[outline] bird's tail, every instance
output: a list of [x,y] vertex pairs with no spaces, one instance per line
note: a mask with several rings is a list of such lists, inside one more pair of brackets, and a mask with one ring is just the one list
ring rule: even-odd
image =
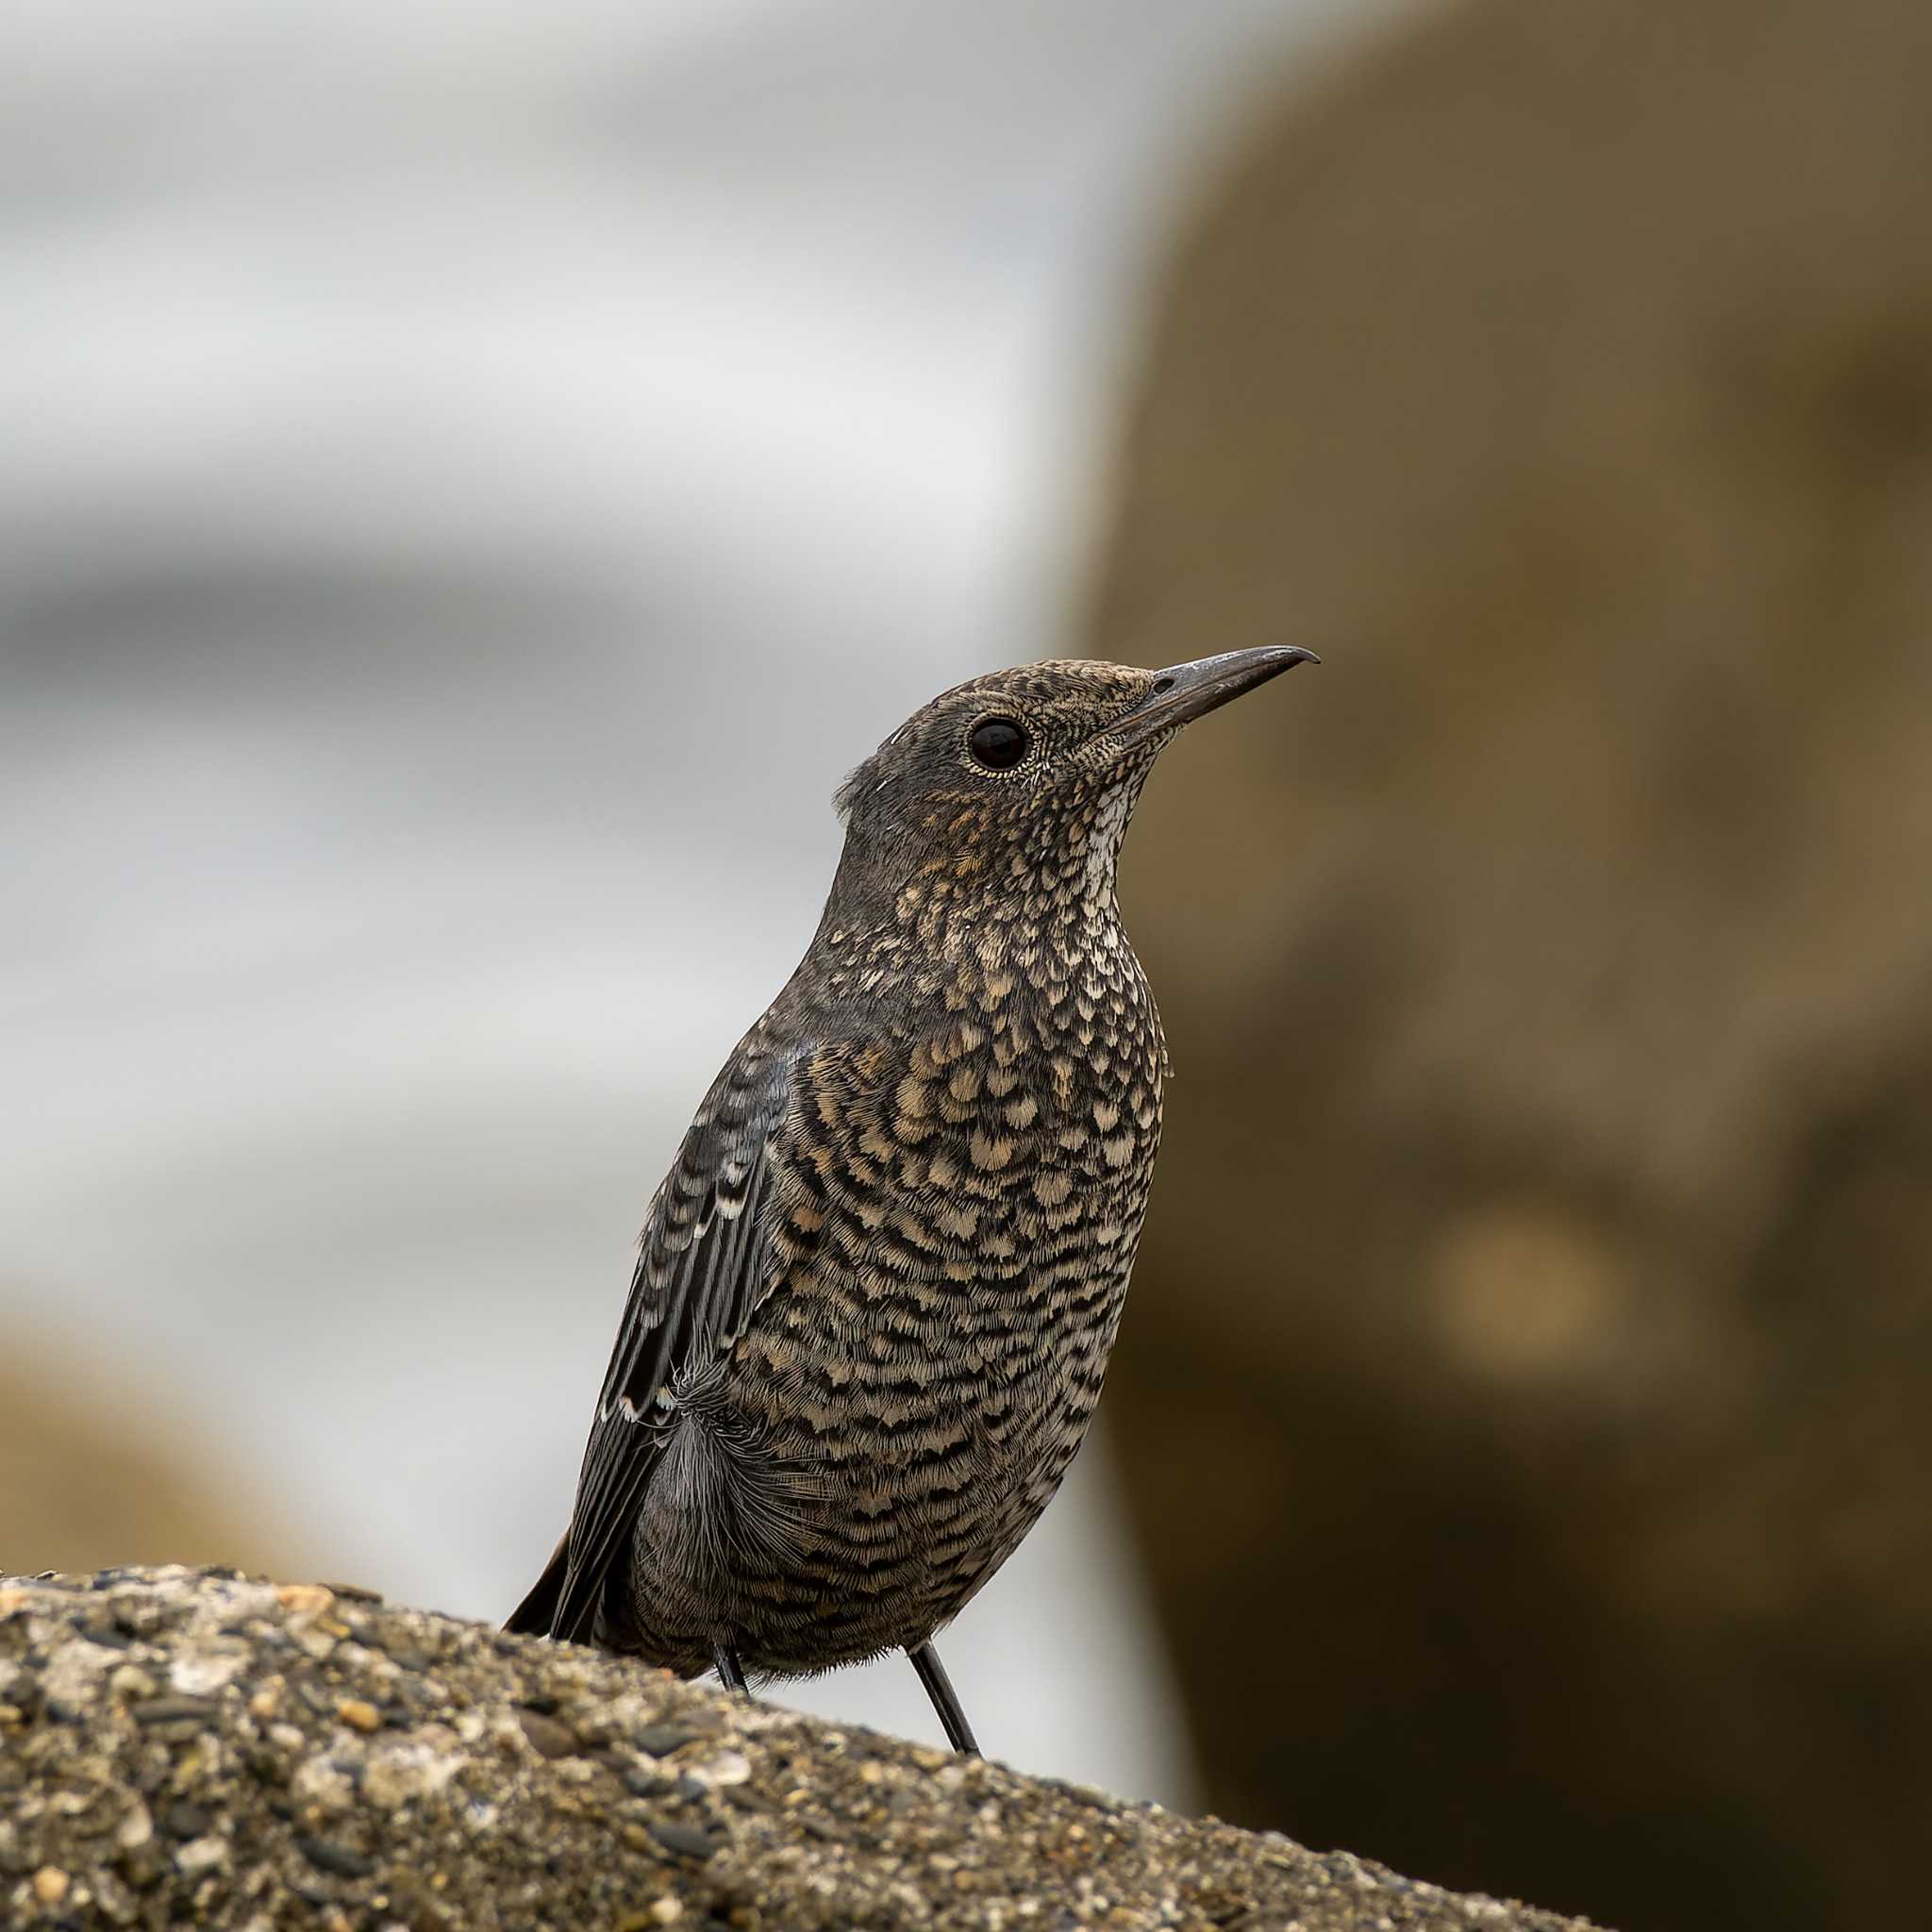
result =
[[569,1539],[567,1533],[558,1545],[539,1579],[504,1624],[506,1632],[541,1636],[553,1635],[559,1608],[566,1571]]

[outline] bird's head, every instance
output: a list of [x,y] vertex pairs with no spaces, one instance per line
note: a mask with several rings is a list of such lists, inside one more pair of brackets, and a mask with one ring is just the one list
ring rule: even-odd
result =
[[1165,745],[1189,723],[1314,656],[1296,646],[1274,646],[1235,652],[1156,671],[1089,660],[1038,662],[977,677],[937,697],[907,720],[841,786],[835,799],[847,834],[838,895],[916,892],[926,903],[939,896],[985,917],[1037,917],[1111,902],[1119,844],[1146,774]]

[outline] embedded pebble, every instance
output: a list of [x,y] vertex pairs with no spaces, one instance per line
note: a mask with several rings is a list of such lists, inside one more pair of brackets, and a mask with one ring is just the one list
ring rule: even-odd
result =
[[580,1748],[576,1736],[568,1726],[539,1711],[525,1707],[518,1710],[517,1717],[520,1727],[528,1744],[541,1758],[554,1759],[576,1755]]
[[402,1742],[374,1752],[364,1768],[361,1782],[362,1800],[378,1809],[393,1810],[413,1802],[441,1795],[462,1771],[465,1760],[462,1755],[440,1749],[427,1740]]
[[726,1751],[701,1762],[680,1761],[680,1772],[701,1786],[710,1788],[742,1785],[752,1775],[749,1761],[741,1752]]
[[647,1826],[648,1833],[661,1846],[676,1855],[705,1860],[714,1857],[721,1846],[709,1832],[701,1827],[671,1822],[654,1822]]
[[175,1658],[170,1669],[170,1682],[176,1692],[208,1698],[226,1688],[246,1669],[251,1656],[244,1645],[236,1644],[223,1649],[206,1648]]
[[225,1870],[230,1862],[230,1849],[226,1841],[219,1836],[210,1834],[190,1840],[179,1847],[175,1856],[177,1868],[185,1878],[194,1879],[213,1871]]
[[298,1799],[327,1812],[344,1812],[354,1807],[357,1795],[355,1783],[346,1770],[333,1758],[319,1757],[309,1757],[298,1767],[291,1782],[292,1791]]
[[78,1707],[91,1698],[101,1682],[120,1661],[115,1653],[99,1647],[83,1637],[76,1637],[54,1648],[39,1676],[42,1694],[67,1707]]
[[113,1694],[124,1702],[142,1702],[155,1697],[160,1687],[150,1673],[139,1665],[124,1663],[115,1668],[108,1675],[108,1688]]
[[366,1876],[374,1868],[374,1861],[366,1855],[334,1841],[303,1834],[296,1839],[297,1846],[308,1862],[319,1870],[336,1876],[352,1878]]

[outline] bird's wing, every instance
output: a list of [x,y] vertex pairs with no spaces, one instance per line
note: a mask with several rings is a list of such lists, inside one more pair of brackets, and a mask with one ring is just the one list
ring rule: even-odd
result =
[[791,1115],[794,1074],[810,1049],[795,1044],[777,1050],[754,1032],[713,1085],[650,1208],[628,1298],[585,1453],[572,1524],[550,1571],[508,1627],[536,1628],[568,1641],[591,1641],[602,1591],[614,1565],[626,1565],[634,1524],[672,1413],[671,1385],[728,1349],[778,1271],[771,1233],[776,1178],[783,1162],[776,1144]]

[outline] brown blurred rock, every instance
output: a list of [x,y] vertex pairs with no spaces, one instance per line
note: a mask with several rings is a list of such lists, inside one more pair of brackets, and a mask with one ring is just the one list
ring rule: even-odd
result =
[[1313,644],[1327,663],[1178,744],[1129,847],[1123,896],[1174,1047],[1167,1147],[1108,1406],[1211,1789],[1232,1816],[1643,1927],[1924,1924],[1918,1860],[1932,1831],[1932,8],[1898,3],[1487,0],[1425,17],[1316,104],[1284,108],[1182,240],[1148,342],[1088,638],[1098,654],[1152,663],[1271,640]]
[[252,1518],[237,1495],[246,1485],[241,1478],[221,1482],[196,1465],[183,1441],[184,1422],[133,1389],[111,1390],[89,1383],[73,1366],[16,1337],[0,1367],[0,1565],[22,1574],[180,1559],[258,1568],[288,1556],[293,1541]]

